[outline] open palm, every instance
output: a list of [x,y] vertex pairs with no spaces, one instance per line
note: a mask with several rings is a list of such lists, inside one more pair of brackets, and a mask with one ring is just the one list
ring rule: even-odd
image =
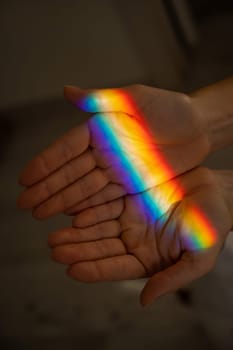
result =
[[[114,201],[85,210],[74,218],[74,227],[61,230],[52,234],[49,239],[49,244],[52,249],[52,256],[56,261],[69,265],[68,273],[72,277],[81,281],[89,282],[115,280],[134,279],[145,277],[150,277],[141,295],[141,303],[147,304],[160,295],[174,290],[203,275],[213,268],[214,264],[232,224],[232,219],[226,204],[224,190],[222,190],[217,175],[206,169],[199,168],[177,178],[179,183],[184,189],[183,198],[179,198],[179,190],[176,194],[176,187],[170,184],[171,191],[166,190],[167,198],[163,198],[165,183],[140,194],[128,195]],[[191,222],[197,219],[193,214],[193,209],[198,207],[208,221],[208,227],[216,233],[212,247],[198,247],[191,244],[190,237],[202,234],[204,241],[206,233],[202,225],[203,232],[196,232]],[[161,215],[156,217],[150,216],[147,211],[143,211],[144,196],[148,194],[158,203],[162,209]]]
[[[26,190],[19,199],[19,207],[33,209],[35,218],[46,218],[57,213],[77,211],[80,203],[88,199],[84,206],[91,201],[98,204],[118,198],[127,193],[137,193],[157,185],[198,165],[205,157],[209,150],[208,141],[206,137],[204,127],[190,97],[183,94],[138,85],[124,88],[108,90],[87,91],[72,87],[66,88],[65,93],[66,98],[76,105],[88,112],[97,113],[88,120],[88,122],[72,130],[30,162],[22,174],[20,180],[21,184],[26,186]],[[143,180],[143,185],[135,187],[131,182],[131,172],[122,162],[122,153],[117,155],[115,141],[104,134],[102,125],[109,123],[112,130],[122,142],[124,155],[131,156],[130,163],[134,164]],[[135,132],[143,119],[151,133],[149,140]],[[161,172],[161,164],[167,163],[168,170]],[[94,96],[96,103],[89,103],[92,101],[90,96]],[[156,152],[156,157],[147,157],[151,154]],[[153,162],[153,172],[148,170]]]

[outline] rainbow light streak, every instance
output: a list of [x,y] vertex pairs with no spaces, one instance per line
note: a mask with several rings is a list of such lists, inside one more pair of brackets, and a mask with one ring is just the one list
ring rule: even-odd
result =
[[[105,90],[94,92],[77,102],[77,106],[87,112],[99,113],[89,120],[89,124],[95,144],[101,151],[103,155],[108,161],[117,177],[126,189],[128,193],[141,193],[140,208],[151,220],[156,220],[167,212],[171,205],[184,197],[184,191],[181,186],[175,178],[175,174],[163,158],[158,149],[154,137],[145,122],[145,119],[141,116],[129,94],[118,89],[114,90]],[[182,220],[182,234],[184,235],[185,245],[194,250],[198,250],[210,247],[214,244],[217,238],[216,232],[199,208],[193,207]],[[157,185],[160,185],[154,191],[152,187]],[[103,112],[111,112],[111,117],[106,113]]]

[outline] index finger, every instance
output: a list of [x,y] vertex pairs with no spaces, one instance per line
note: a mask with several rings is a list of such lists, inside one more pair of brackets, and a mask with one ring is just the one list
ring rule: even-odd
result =
[[89,145],[90,137],[87,123],[85,123],[71,130],[64,135],[58,139],[51,145],[46,149],[29,162],[25,168],[22,172],[19,178],[19,183],[24,186],[30,186],[43,179],[68,162],[82,153],[87,149]]

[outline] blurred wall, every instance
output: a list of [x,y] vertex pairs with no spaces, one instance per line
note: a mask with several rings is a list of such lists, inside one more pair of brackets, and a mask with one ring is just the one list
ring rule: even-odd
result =
[[144,1],[98,0],[68,0],[32,1],[2,0],[0,4],[0,40],[1,44],[0,67],[1,84],[0,95],[0,108],[29,103],[38,100],[61,96],[63,84],[78,84],[83,87],[89,86],[96,87],[118,85],[136,82],[154,82],[158,85],[163,86],[175,87],[179,85],[185,60],[176,42],[174,34],[168,20],[161,0],[152,1],[148,0]]

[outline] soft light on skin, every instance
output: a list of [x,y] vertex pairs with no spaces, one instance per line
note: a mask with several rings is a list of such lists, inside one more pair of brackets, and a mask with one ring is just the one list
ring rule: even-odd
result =
[[[166,213],[173,204],[181,200],[184,196],[184,191],[179,183],[175,179],[175,174],[159,151],[154,137],[145,122],[145,119],[140,114],[131,97],[126,93],[121,90],[99,90],[90,94],[81,100],[77,101],[77,106],[87,112],[98,113],[89,122],[91,132],[93,133],[95,140],[104,156],[109,159],[112,163],[111,165],[116,175],[121,181],[129,194],[141,193],[140,208],[149,219],[154,221]],[[216,242],[217,236],[216,232],[200,209],[193,206],[182,220],[182,235],[186,246],[193,250],[199,250],[209,248]],[[106,113],[111,111],[111,116]],[[127,117],[123,111],[127,111]],[[159,184],[158,188],[152,188]]]

